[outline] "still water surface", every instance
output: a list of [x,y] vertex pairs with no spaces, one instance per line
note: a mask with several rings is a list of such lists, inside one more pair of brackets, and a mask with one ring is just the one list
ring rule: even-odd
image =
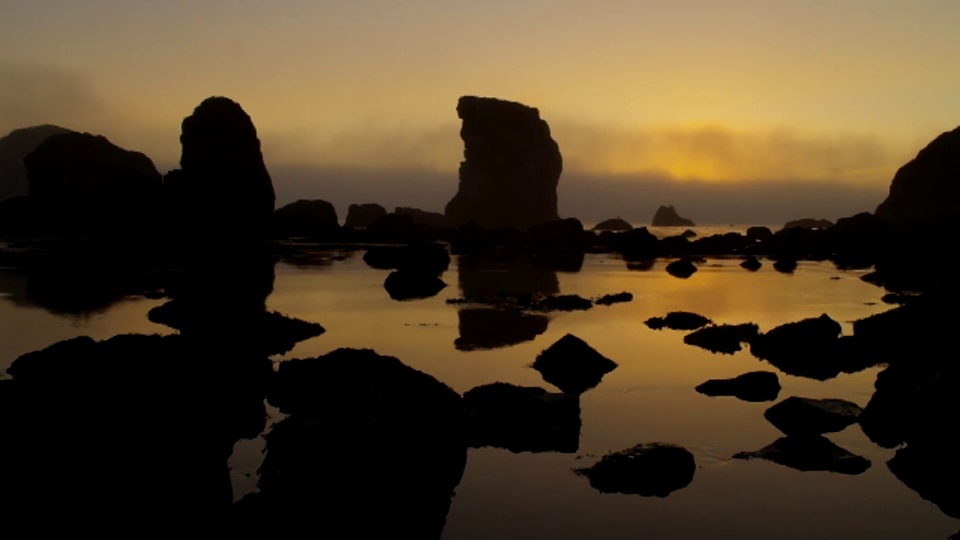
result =
[[[866,405],[879,367],[822,382],[785,375],[745,350],[733,355],[714,354],[682,343],[684,332],[648,329],[645,319],[680,310],[701,313],[717,323],[757,323],[763,332],[781,324],[827,313],[850,334],[852,321],[890,308],[879,301],[884,291],[859,280],[864,271],[839,271],[829,262],[803,262],[792,276],[775,272],[768,261],[757,273],[746,272],[735,259],[711,259],[687,280],[667,275],[663,259],[645,271],[628,270],[623,261],[608,255],[587,255],[581,272],[567,273],[499,265],[469,264],[456,258],[442,278],[449,286],[434,298],[402,302],[391,300],[382,286],[388,272],[366,267],[360,251],[339,253],[346,259],[302,266],[278,263],[267,308],[324,325],[327,333],[299,344],[276,362],[321,355],[341,347],[371,348],[429,374],[460,392],[497,381],[556,390],[529,366],[539,352],[571,332],[620,365],[581,397],[581,441],[577,453],[516,453],[496,448],[471,449],[443,531],[446,539],[537,538],[944,538],[960,529],[960,524],[904,485],[884,465],[894,454],[870,442],[856,425],[828,436],[834,443],[871,461],[870,470],[855,476],[824,472],[802,472],[762,460],[731,460],[733,453],[760,449],[782,436],[762,415],[772,403],[746,403],[731,397],[706,397],[693,389],[707,379],[732,377],[754,370],[778,371],[785,397],[841,398]],[[85,316],[55,315],[31,304],[19,291],[18,277],[2,273],[0,368],[4,370],[17,356],[81,334],[103,339],[122,333],[173,333],[169,328],[148,322],[146,312],[164,301],[132,297]],[[694,454],[698,467],[692,484],[663,498],[600,493],[570,469],[591,465],[608,452],[657,441],[682,445]],[[484,311],[476,306],[446,304],[447,299],[499,288],[521,290],[537,289],[592,298],[625,290],[635,295],[632,302],[578,312],[553,313],[534,320]],[[231,464],[236,499],[255,489],[262,439],[238,442]],[[475,337],[504,332],[511,344],[491,349],[489,341]]]

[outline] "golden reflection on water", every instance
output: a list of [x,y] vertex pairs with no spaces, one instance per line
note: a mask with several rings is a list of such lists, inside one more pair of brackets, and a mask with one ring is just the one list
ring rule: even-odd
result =
[[[708,379],[732,377],[753,370],[777,371],[782,383],[781,399],[791,396],[844,398],[865,406],[880,367],[821,381],[784,375],[745,350],[733,355],[714,354],[682,343],[684,332],[648,329],[644,320],[678,310],[698,312],[718,323],[757,323],[761,330],[826,313],[851,334],[853,321],[890,308],[879,301],[885,291],[861,281],[862,271],[838,271],[831,263],[803,262],[792,276],[776,272],[769,261],[755,274],[740,268],[738,259],[711,259],[688,279],[676,279],[665,272],[666,261],[658,260],[649,271],[629,271],[623,261],[609,256],[587,255],[581,272],[535,274],[536,279],[517,279],[508,272],[473,275],[486,291],[501,277],[591,298],[627,290],[635,296],[632,302],[578,312],[550,313],[545,331],[513,346],[488,350],[458,351],[462,307],[444,301],[463,296],[456,258],[442,278],[449,286],[434,298],[402,302],[391,300],[382,285],[389,272],[369,269],[357,254],[327,266],[277,264],[273,291],[266,308],[324,325],[326,333],[301,343],[276,361],[321,355],[341,347],[368,348],[396,357],[461,392],[496,381],[554,389],[529,367],[539,352],[571,332],[620,365],[597,386],[581,395],[581,434],[578,454],[518,454],[491,448],[470,450],[467,467],[447,519],[444,538],[825,538],[945,537],[957,529],[957,523],[901,483],[884,466],[893,453],[870,442],[856,425],[828,437],[835,443],[872,461],[871,469],[858,477],[822,472],[801,472],[768,462],[730,460],[733,453],[759,449],[781,436],[761,415],[772,403],[746,403],[733,398],[700,396],[693,388]],[[598,493],[570,469],[590,465],[604,454],[654,440],[679,444],[693,452],[699,465],[693,483],[663,499]],[[3,369],[19,355],[80,334],[103,340],[121,332],[170,333],[146,319],[147,310],[163,301],[141,300],[123,302],[80,322],[0,299],[0,319],[5,335],[0,342]],[[261,443],[239,443],[232,463],[236,489],[251,490]]]

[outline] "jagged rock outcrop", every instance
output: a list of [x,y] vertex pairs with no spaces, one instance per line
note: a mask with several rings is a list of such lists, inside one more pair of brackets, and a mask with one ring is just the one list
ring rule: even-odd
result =
[[951,131],[943,133],[921,150],[916,157],[898,170],[891,183],[888,197],[876,208],[876,215],[886,220],[899,224],[936,225],[960,217],[960,152],[960,127]]
[[366,227],[370,226],[373,222],[387,214],[386,209],[381,205],[374,203],[368,203],[364,204],[350,204],[345,222],[345,226],[355,228]]
[[548,124],[540,118],[538,109],[518,103],[487,97],[465,96],[460,98],[457,108],[458,116],[463,120],[460,134],[465,146],[464,159],[460,164],[458,192],[446,206],[445,215],[451,226],[458,227],[472,220],[484,228],[512,227],[521,229],[559,219],[557,208],[557,187],[562,168],[562,159],[558,144],[551,136]]
[[654,226],[671,226],[694,227],[695,223],[691,220],[680,216],[672,205],[665,206],[660,206],[657,210],[653,218],[651,225]]
[[204,100],[182,123],[180,140],[182,145],[181,168],[170,172],[163,179],[173,215],[177,216],[180,233],[224,234],[231,237],[260,236],[267,232],[274,209],[275,197],[272,181],[265,165],[255,127],[250,117],[239,104],[225,97],[211,97]]
[[53,135],[73,132],[71,130],[53,125],[46,124],[13,130],[6,136],[0,139],[0,201],[15,197],[28,195],[29,185],[27,178],[27,172],[23,162],[24,158],[31,153],[48,138]]

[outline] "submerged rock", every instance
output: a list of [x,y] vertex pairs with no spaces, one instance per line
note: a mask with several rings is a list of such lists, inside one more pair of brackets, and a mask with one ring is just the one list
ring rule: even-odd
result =
[[532,367],[541,373],[545,381],[557,387],[566,394],[579,395],[600,383],[604,375],[617,367],[616,363],[602,355],[579,338],[571,334],[567,334],[538,355]]
[[592,487],[603,493],[613,493],[634,494],[645,496],[665,497],[675,491],[688,486],[693,479],[696,468],[694,457],[689,451],[679,446],[660,443],[649,443],[635,446],[629,449],[605,455],[599,462],[589,468],[577,469],[575,472],[588,478]]
[[562,168],[562,159],[558,145],[551,136],[548,124],[540,118],[539,110],[519,103],[484,97],[466,96],[460,98],[457,107],[458,116],[462,119],[461,136],[464,142],[464,161],[460,164],[458,192],[446,206],[445,215],[452,227],[459,227],[470,220],[485,228],[512,227],[521,229],[559,219],[557,208],[557,187]]
[[463,400],[467,418],[467,444],[472,447],[490,446],[507,449],[514,453],[527,452],[554,452],[573,453],[578,450],[581,423],[578,397],[560,393],[550,393],[539,387],[524,387],[498,382],[492,384],[476,387],[464,393]]
[[711,379],[694,388],[697,392],[710,396],[732,396],[744,401],[753,402],[773,401],[777,399],[781,388],[778,376],[771,372],[757,371],[743,374],[731,379]]
[[793,436],[781,438],[769,445],[759,450],[751,452],[741,452],[734,455],[732,459],[763,459],[801,471],[826,471],[851,475],[858,475],[868,470],[871,465],[869,460],[861,456],[856,455],[838,446],[825,437],[819,436]]
[[685,336],[683,341],[687,344],[697,346],[715,353],[734,354],[742,349],[741,344],[746,342],[748,343],[757,336],[759,328],[756,324],[750,323],[734,325],[729,324],[706,326]]
[[787,436],[799,436],[820,435],[824,433],[841,431],[847,427],[857,422],[862,410],[859,406],[849,401],[838,399],[813,399],[794,396],[786,399],[766,410],[763,416],[773,425]]
[[653,317],[646,320],[645,323],[650,329],[658,330],[665,328],[676,330],[695,330],[713,322],[708,318],[692,312],[677,311],[668,313],[665,317]]
[[675,277],[685,279],[690,277],[697,271],[697,267],[689,259],[683,258],[669,263],[666,267],[666,271],[671,275]]
[[666,206],[660,206],[655,213],[651,223],[652,226],[666,226],[689,227],[694,227],[695,223],[691,220],[680,216],[671,204]]

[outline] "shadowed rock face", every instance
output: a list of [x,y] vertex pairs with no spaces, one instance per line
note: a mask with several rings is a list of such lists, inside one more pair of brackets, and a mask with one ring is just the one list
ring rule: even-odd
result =
[[814,399],[793,396],[771,407],[765,411],[764,416],[767,420],[785,434],[789,436],[811,436],[831,432],[838,432],[857,422],[862,410],[859,406],[851,402],[839,399]]
[[352,227],[367,227],[375,221],[387,214],[386,209],[381,205],[374,203],[367,203],[365,204],[350,204],[345,222],[345,226]]
[[526,452],[576,452],[579,446],[579,436],[581,427],[579,401],[577,397],[559,393],[548,393],[545,389],[534,387],[525,387],[500,382],[473,388],[464,394],[463,399],[467,417],[467,434],[469,447],[491,446],[507,449],[515,453]]
[[13,197],[26,196],[29,191],[26,169],[22,160],[52,135],[73,132],[68,129],[53,125],[40,125],[11,131],[7,136],[0,138],[0,201]]
[[581,339],[571,334],[567,334],[538,355],[532,367],[541,373],[545,381],[558,387],[566,394],[578,395],[594,387],[600,383],[604,375],[617,367],[615,362],[603,356]]
[[316,237],[332,233],[340,229],[336,211],[332,204],[323,200],[310,200],[300,199],[277,210],[274,214],[274,232],[281,237],[293,237],[297,236]]
[[900,224],[936,224],[946,220],[960,216],[960,151],[960,126],[952,131],[943,133],[921,150],[915,158],[898,170],[892,181],[888,197],[876,208],[876,215],[886,220]]
[[259,141],[253,122],[239,104],[225,97],[210,97],[205,100],[183,121],[180,139],[182,145],[181,168],[168,173],[164,180],[173,209],[180,212],[188,232],[259,234],[265,231],[274,210],[275,195],[270,176],[264,163]]
[[472,220],[484,228],[513,227],[521,229],[559,219],[557,208],[557,187],[562,168],[562,159],[558,145],[551,136],[548,124],[540,118],[538,110],[519,103],[484,97],[465,96],[460,98],[457,108],[458,115],[462,120],[461,137],[465,144],[464,159],[460,166],[458,192],[446,206],[445,214],[451,226],[458,227]]

